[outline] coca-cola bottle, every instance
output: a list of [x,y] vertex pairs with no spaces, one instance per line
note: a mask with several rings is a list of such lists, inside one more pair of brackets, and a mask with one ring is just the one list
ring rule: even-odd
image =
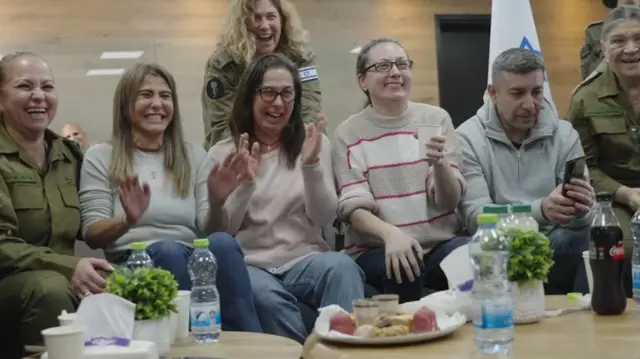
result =
[[623,232],[613,211],[611,203],[613,196],[609,193],[597,193],[596,200],[595,215],[590,228],[589,235],[590,264],[593,276],[593,289],[591,295],[591,305],[594,312],[600,315],[616,315],[624,312],[627,304],[626,294],[623,285],[623,267],[624,259]]

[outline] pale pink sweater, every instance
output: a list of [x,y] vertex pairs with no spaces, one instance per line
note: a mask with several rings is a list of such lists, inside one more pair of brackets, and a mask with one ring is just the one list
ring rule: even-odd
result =
[[[328,137],[324,136],[318,165],[304,166],[299,158],[295,169],[289,169],[284,155],[278,150],[262,155],[259,170],[255,181],[242,183],[230,196],[224,205],[229,217],[228,233],[233,234],[245,253],[245,262],[249,265],[281,272],[289,268],[299,260],[314,253],[329,251],[330,248],[322,236],[322,227],[332,221],[336,217],[337,197],[332,167],[331,146]],[[236,149],[233,140],[229,138],[214,145],[208,152],[215,162],[221,163],[228,154]]]

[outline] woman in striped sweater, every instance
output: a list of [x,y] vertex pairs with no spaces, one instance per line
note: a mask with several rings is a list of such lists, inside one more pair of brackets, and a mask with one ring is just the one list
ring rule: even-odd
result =
[[[442,108],[408,101],[411,90],[413,60],[409,59],[400,43],[390,39],[375,39],[362,48],[357,60],[357,74],[360,86],[368,98],[367,108],[351,116],[338,127],[335,134],[334,155],[334,168],[339,187],[338,216],[348,224],[346,251],[354,256],[366,275],[367,282],[382,292],[399,294],[401,302],[416,300],[421,297],[424,287],[434,290],[448,289],[448,282],[439,265],[443,258],[456,248],[467,243],[469,238],[457,237],[462,228],[456,209],[465,191],[466,185],[459,168],[461,161],[461,149],[449,115]],[[441,136],[433,136],[421,143],[417,138],[417,128],[421,125],[433,125],[441,127]],[[419,146],[425,146],[426,156],[420,156]]]

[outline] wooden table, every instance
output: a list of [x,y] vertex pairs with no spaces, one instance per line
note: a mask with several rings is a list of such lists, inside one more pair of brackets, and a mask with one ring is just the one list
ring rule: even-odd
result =
[[177,341],[171,350],[170,357],[178,357],[198,356],[215,357],[221,359],[300,359],[302,352],[302,346],[298,343],[288,338],[267,334],[236,332],[223,331],[218,342],[210,344],[196,344],[190,339],[186,339]]
[[[564,314],[557,317],[547,318],[536,324],[516,326],[514,355],[519,359],[555,359],[576,359],[637,358],[640,347],[640,309],[629,299],[626,313],[619,316],[602,317],[596,315],[591,311],[583,311]],[[427,357],[454,359],[470,359],[475,353],[474,328],[468,323],[452,335],[435,341],[406,346],[386,347],[364,347],[337,345],[317,340],[317,336],[313,335],[305,342],[303,359],[386,359],[391,358],[414,359],[423,359]],[[575,304],[564,296],[549,296],[547,300],[547,309],[574,308]]]

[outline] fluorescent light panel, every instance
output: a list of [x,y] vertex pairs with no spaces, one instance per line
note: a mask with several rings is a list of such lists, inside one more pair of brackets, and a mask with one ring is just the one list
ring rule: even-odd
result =
[[125,72],[124,68],[108,68],[104,69],[92,69],[88,71],[87,71],[86,75],[89,76],[116,76],[121,75]]
[[106,51],[101,54],[100,59],[106,59],[104,60],[113,59],[136,59],[141,57],[144,53],[144,51]]

